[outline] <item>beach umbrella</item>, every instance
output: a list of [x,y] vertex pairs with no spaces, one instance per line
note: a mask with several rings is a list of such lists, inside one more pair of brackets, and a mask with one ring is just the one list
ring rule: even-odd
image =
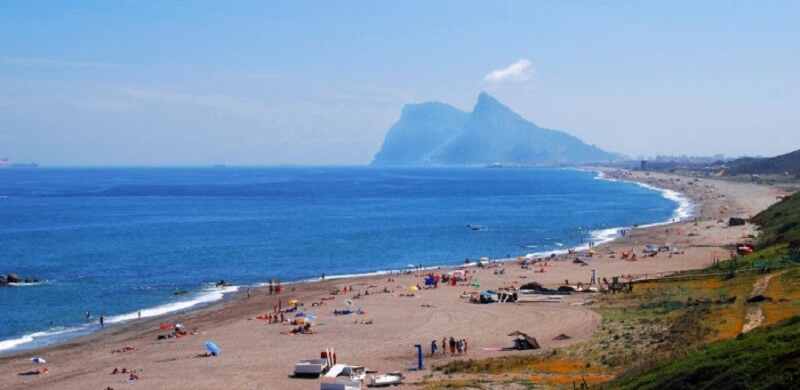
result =
[[34,364],[45,364],[46,362],[47,361],[43,358],[37,356],[30,359]]
[[212,341],[205,341],[205,346],[209,353],[210,353],[214,356],[219,356],[221,352],[221,349]]

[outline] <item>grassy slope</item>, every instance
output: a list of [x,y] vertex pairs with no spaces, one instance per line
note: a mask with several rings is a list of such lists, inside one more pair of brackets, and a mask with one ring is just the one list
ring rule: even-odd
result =
[[795,244],[800,243],[800,193],[797,193],[772,206],[755,216],[751,221],[761,226],[761,234],[759,237],[759,247],[768,247],[778,245]]
[[610,384],[610,388],[627,389],[662,389],[685,388],[710,389],[735,389],[742,388],[755,389],[788,388],[794,384],[800,384],[800,317],[796,317],[772,327],[760,329],[734,339],[713,344],[684,358],[671,361],[649,372],[631,377],[624,377]]
[[[755,388],[791,388],[792,384],[800,382],[800,315],[800,293],[800,271],[796,262],[788,259],[790,243],[800,239],[800,195],[795,195],[765,210],[753,219],[762,229],[757,252],[732,264],[739,268],[749,268],[755,263],[767,263],[771,270],[782,273],[771,282],[766,294],[775,300],[763,303],[766,325],[789,319],[772,327],[759,329],[739,337],[747,308],[745,301],[755,281],[764,275],[753,271],[738,272],[733,279],[715,276],[703,276],[703,272],[697,272],[698,280],[662,280],[637,284],[632,294],[599,296],[596,307],[603,315],[603,324],[591,342],[571,347],[553,356],[530,355],[452,362],[438,369],[445,374],[480,375],[481,382],[492,383],[499,378],[516,376],[545,387],[568,388],[586,378],[589,384],[611,389],[624,388],[666,389],[679,388],[718,389]],[[433,381],[424,389],[487,388],[474,382]],[[727,296],[737,296],[735,303],[688,305],[693,300],[719,300]],[[600,385],[620,370],[626,370],[618,379]],[[705,273],[729,268],[730,262],[723,263]]]
[[[682,358],[664,362],[648,372],[625,375],[609,384],[608,388],[635,389],[681,388],[713,389],[762,388],[790,388],[794,384],[800,383],[800,315],[768,328],[760,329],[734,339],[713,343]],[[760,226],[759,250],[744,261],[756,261],[787,262],[786,257],[797,258],[800,244],[800,192],[759,213],[752,221]],[[773,298],[780,299],[791,298],[789,292],[796,290],[798,269],[789,269],[781,278],[791,278],[773,284],[773,289],[780,288],[783,296]],[[784,318],[791,314],[796,314],[795,306],[783,307],[774,310]],[[771,316],[769,307],[778,303],[768,303],[765,311]]]
[[770,158],[745,158],[732,161],[728,163],[729,167],[729,172],[733,174],[782,174],[788,172],[795,174],[800,173],[800,149],[793,152]]

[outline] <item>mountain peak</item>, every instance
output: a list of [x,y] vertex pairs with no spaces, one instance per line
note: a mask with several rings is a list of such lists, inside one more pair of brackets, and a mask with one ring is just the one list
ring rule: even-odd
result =
[[515,115],[511,109],[492,96],[485,92],[481,92],[478,97],[476,104],[473,109],[473,113],[477,115],[486,114],[511,113]]
[[480,92],[472,113],[467,113],[445,104],[431,102],[404,106],[401,118],[388,132],[381,149],[375,157],[373,164],[380,165],[436,164],[484,164],[496,162],[541,165],[571,164],[612,160],[615,156],[588,144],[562,131],[541,128],[517,114],[488,93]]
[[484,91],[479,93],[476,105],[476,108],[480,106],[497,106],[506,107],[502,103],[495,98]]

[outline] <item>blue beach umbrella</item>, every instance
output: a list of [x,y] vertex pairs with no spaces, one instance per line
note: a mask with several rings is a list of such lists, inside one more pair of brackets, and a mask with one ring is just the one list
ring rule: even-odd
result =
[[221,352],[221,350],[217,344],[216,344],[212,341],[206,341],[205,344],[206,349],[214,356],[219,356]]

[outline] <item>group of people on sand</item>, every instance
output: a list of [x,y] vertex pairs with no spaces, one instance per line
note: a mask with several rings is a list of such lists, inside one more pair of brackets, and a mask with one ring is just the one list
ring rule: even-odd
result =
[[128,380],[131,381],[135,381],[139,379],[139,374],[138,376],[137,370],[124,368],[120,369],[115,367],[111,373],[111,375],[124,374],[128,374]]
[[274,279],[269,281],[268,287],[269,295],[276,295],[281,293],[282,291],[282,287],[280,282]]
[[448,354],[448,349],[451,356],[467,354],[468,348],[468,343],[466,338],[456,339],[452,337],[443,337],[441,341],[441,348],[437,341],[432,339],[430,347],[430,356],[433,357],[438,355],[445,356]]
[[[279,299],[277,304],[274,304],[271,312],[268,312],[264,314],[257,316],[256,319],[263,320],[268,324],[277,324],[284,323],[286,319],[285,315],[289,310],[284,309],[282,300]],[[295,307],[291,307],[291,311],[297,310]]]

